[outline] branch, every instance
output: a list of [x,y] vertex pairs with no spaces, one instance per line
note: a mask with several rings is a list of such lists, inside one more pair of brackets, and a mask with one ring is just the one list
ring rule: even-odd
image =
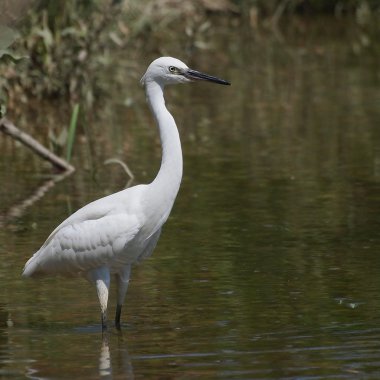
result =
[[110,158],[112,159],[108,159],[103,163],[106,165],[113,163],[117,163],[120,164],[126,173],[130,178],[125,186],[125,188],[128,188],[135,178],[132,172],[129,168],[127,164],[120,160],[116,158]]
[[42,158],[48,161],[58,169],[71,173],[76,169],[73,166],[63,159],[57,156],[42,145],[36,140],[28,134],[22,131],[18,128],[10,121],[6,118],[2,118],[0,121],[0,131],[8,135],[22,143]]

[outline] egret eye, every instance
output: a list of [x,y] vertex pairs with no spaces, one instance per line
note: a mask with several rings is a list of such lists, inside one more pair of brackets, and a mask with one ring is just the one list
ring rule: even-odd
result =
[[177,68],[173,66],[169,66],[169,70],[171,73],[175,73],[179,70]]

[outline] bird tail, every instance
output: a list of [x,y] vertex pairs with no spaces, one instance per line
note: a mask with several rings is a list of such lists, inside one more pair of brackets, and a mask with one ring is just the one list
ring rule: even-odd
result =
[[29,259],[25,265],[22,275],[24,277],[35,277],[38,273],[38,253],[40,252],[37,252]]

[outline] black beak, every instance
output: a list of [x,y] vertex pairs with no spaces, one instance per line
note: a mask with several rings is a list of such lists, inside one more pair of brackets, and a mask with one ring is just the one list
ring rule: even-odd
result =
[[224,85],[229,85],[231,84],[227,81],[201,72],[190,69],[188,69],[182,74],[186,77],[192,80],[202,80]]

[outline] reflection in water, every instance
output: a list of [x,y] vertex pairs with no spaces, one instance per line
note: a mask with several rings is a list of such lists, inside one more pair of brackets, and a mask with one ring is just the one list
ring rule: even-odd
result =
[[[56,367],[60,369],[60,376],[57,377],[80,379],[78,374],[82,372],[78,366],[82,359],[86,361],[85,357],[88,355],[92,359],[86,362],[87,371],[83,375],[86,379],[93,373],[95,378],[110,380],[117,378],[121,375],[123,379],[132,380],[135,378],[131,361],[127,348],[127,344],[121,336],[117,336],[117,341],[105,333],[102,338],[100,350],[96,356],[97,350],[95,346],[91,348],[87,347],[84,356],[84,350],[88,336],[82,336],[82,347],[81,354],[77,354],[70,359],[72,360],[65,359],[61,367],[53,358],[51,363],[45,363],[37,358],[38,356],[31,358],[24,362],[25,368],[16,371],[12,364],[15,360],[11,353],[17,350],[18,345],[16,340],[9,339],[7,345],[9,348],[9,356],[7,360],[10,366],[1,365],[1,360],[4,359],[0,344],[0,375],[3,374],[24,373],[27,378],[35,380],[50,379],[50,374],[49,367]],[[54,344],[58,345],[57,353],[62,353],[59,345],[66,339],[70,339],[71,334],[64,334],[64,336],[54,336]],[[34,336],[41,346],[46,345],[46,336]],[[79,352],[77,347],[72,346],[70,351]],[[9,331],[5,335],[11,337],[13,333]],[[98,365],[91,361],[98,359]],[[97,368],[97,371],[91,371],[91,368]],[[70,348],[65,346],[65,350]],[[1,367],[4,367],[2,372]],[[95,376],[96,372],[98,376]]]
[[[118,369],[117,373],[121,373],[125,376],[124,378],[128,380],[133,380],[134,378],[133,369],[127,347],[127,342],[124,340],[121,332],[118,332],[117,353],[117,363]],[[110,341],[109,333],[104,333],[102,337],[102,342],[100,354],[99,359],[99,374],[100,378],[105,379],[113,379],[112,363],[110,346],[109,339]]]
[[0,214],[0,227],[14,219],[20,218],[26,211],[30,207],[35,203],[41,199],[47,192],[59,182],[63,180],[73,172],[69,171],[55,176],[37,187],[32,194],[27,197],[27,198],[16,204],[11,206],[9,209],[2,214]]
[[118,371],[126,376],[126,379],[131,380],[135,378],[134,374],[134,370],[132,364],[131,356],[129,355],[128,346],[127,342],[122,333],[119,330],[118,334],[117,349]]
[[108,379],[112,379],[112,373],[111,356],[109,346],[108,334],[103,334],[103,338],[100,352],[99,361],[99,374],[100,378]]
[[[5,305],[0,305],[0,378],[25,378],[39,380],[55,378],[67,378],[78,379],[82,377],[78,374],[83,373],[84,378],[97,378],[110,380],[122,376],[123,379],[134,380],[134,375],[131,360],[127,346],[127,342],[121,331],[115,332],[111,331],[102,335],[99,348],[99,329],[92,326],[88,326],[80,332],[76,332],[49,328],[28,330],[15,324]],[[41,350],[46,350],[47,358],[41,357]],[[86,368],[84,373],[81,368],[82,363]],[[52,369],[57,373],[52,376]],[[87,330],[93,333],[85,332]]]

